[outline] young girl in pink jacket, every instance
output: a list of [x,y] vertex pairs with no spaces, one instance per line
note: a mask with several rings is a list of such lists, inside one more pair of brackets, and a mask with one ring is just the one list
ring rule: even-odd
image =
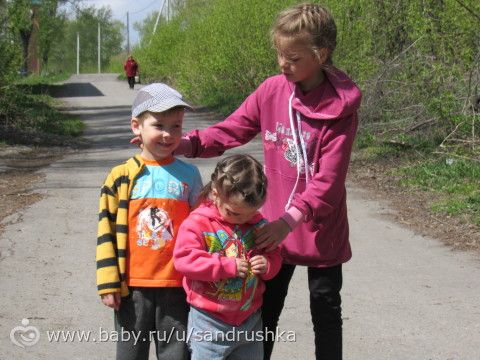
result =
[[[206,129],[191,131],[184,139],[176,153],[182,153],[188,157],[210,157],[222,155],[225,150],[247,143],[260,133],[263,141],[266,174],[269,180],[268,194],[262,212],[270,222],[258,231],[257,243],[260,248],[273,249],[279,244],[285,261],[279,274],[267,284],[262,312],[265,328],[275,331],[293,273],[296,265],[308,266],[308,276],[310,296],[310,307],[315,334],[316,359],[342,359],[342,325],[341,310],[342,264],[351,258],[347,215],[345,181],[352,147],[358,124],[357,112],[361,98],[360,90],[347,75],[332,65],[332,54],[336,46],[336,25],[330,13],[319,4],[301,4],[292,7],[279,14],[272,31],[272,39],[282,74],[268,78],[250,95],[238,109],[225,120]],[[269,359],[273,348],[273,341],[265,341],[265,359]]]
[[220,161],[200,196],[201,205],[190,214],[180,227],[174,251],[174,264],[176,269],[184,275],[183,285],[187,295],[187,300],[191,306],[188,323],[188,338],[193,360],[219,360],[229,358],[251,360],[263,358],[261,306],[265,286],[264,281],[273,278],[278,272],[282,263],[279,249],[267,252],[258,248],[255,243],[256,231],[267,222],[257,210],[265,203],[267,188],[267,179],[259,162],[249,155],[233,155]]

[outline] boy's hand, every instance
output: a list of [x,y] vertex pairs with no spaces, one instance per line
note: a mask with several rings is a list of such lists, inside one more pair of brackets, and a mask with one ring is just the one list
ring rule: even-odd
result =
[[101,300],[103,304],[114,309],[118,311],[120,307],[121,301],[121,296],[120,292],[113,292],[115,293],[102,294],[101,296]]
[[268,266],[268,262],[264,255],[255,255],[257,256],[253,256],[250,260],[250,263],[252,271],[255,275],[258,275],[266,273]]
[[258,249],[264,249],[268,252],[273,250],[283,241],[290,231],[290,228],[284,220],[280,219],[275,221],[268,223],[259,228],[255,232],[256,238],[255,242]]
[[246,278],[246,277],[248,273],[248,262],[244,259],[236,258],[237,274],[238,277],[242,278]]

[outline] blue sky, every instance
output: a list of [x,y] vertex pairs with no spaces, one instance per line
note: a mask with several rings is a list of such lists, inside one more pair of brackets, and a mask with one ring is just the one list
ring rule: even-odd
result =
[[160,10],[164,1],[165,0],[134,0],[136,1],[128,0],[85,0],[81,3],[85,5],[93,5],[96,7],[109,6],[111,7],[114,19],[121,20],[126,26],[127,16],[127,11],[129,12],[130,28],[130,44],[132,45],[138,42],[138,34],[133,27],[134,22],[140,22],[154,11]]

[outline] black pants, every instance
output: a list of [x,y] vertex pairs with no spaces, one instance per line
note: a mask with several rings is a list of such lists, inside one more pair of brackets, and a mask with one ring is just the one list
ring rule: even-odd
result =
[[133,77],[127,77],[128,81],[128,82],[130,89],[133,89],[134,88],[135,80],[135,76],[131,76]]
[[[342,360],[342,333],[341,300],[340,292],[342,285],[342,264],[328,268],[308,268],[308,277],[310,296],[310,307],[315,337],[315,354],[317,360]],[[262,310],[262,317],[265,330],[275,332],[288,290],[289,283],[295,270],[295,265],[284,264],[276,277],[266,283],[266,288]],[[275,343],[270,339],[264,342],[264,360],[269,360]]]
[[119,335],[116,358],[118,360],[146,360],[149,356],[150,341],[154,341],[156,348],[157,360],[189,360],[190,356],[186,342],[186,337],[189,307],[184,289],[179,287],[151,288],[130,287],[130,296],[122,298],[119,311],[115,311],[115,328]]

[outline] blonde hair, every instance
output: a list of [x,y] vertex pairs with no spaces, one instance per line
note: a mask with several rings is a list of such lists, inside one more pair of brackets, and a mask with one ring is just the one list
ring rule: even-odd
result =
[[213,188],[216,189],[219,195],[227,199],[233,196],[240,196],[244,204],[254,207],[262,205],[266,198],[266,193],[268,182],[263,170],[262,166],[256,159],[249,155],[243,155],[233,155],[225,158],[219,162],[211,176],[211,181],[204,187],[199,196],[199,202],[207,200]]
[[271,39],[274,47],[277,47],[277,38],[280,36],[297,38],[306,42],[311,48],[314,53],[318,56],[318,50],[323,48],[327,49],[329,53],[325,62],[327,64],[332,64],[331,56],[336,47],[336,39],[337,31],[335,22],[331,14],[328,9],[318,4],[303,3],[291,7],[281,12],[277,17],[271,32]]

